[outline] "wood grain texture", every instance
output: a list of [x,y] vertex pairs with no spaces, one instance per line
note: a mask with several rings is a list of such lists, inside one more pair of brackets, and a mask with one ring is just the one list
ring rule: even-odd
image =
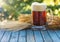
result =
[[55,30],[56,33],[60,40],[60,30]]
[[26,42],[26,31],[24,30],[20,31],[19,32],[19,37],[18,42]]
[[10,37],[11,33],[12,32],[5,32],[5,33],[1,41],[2,42],[9,42]]
[[41,31],[44,41],[45,42],[52,42],[52,40],[46,30],[45,31]]
[[35,42],[33,32],[32,30],[27,30],[27,42]]
[[38,42],[43,42],[43,39],[41,34],[40,31],[34,31],[35,41]]
[[1,40],[4,35],[5,31],[1,30],[0,31],[0,42]]
[[48,32],[51,37],[53,41],[54,42],[60,42],[60,39],[57,37],[56,33],[52,30],[48,30]]
[[8,31],[0,30],[0,42],[60,42],[60,30],[33,30],[29,29],[27,30],[15,31]]
[[18,32],[12,32],[12,34],[9,42],[17,42],[18,40]]

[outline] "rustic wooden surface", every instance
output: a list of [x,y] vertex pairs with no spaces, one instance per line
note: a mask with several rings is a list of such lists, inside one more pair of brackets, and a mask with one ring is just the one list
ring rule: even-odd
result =
[[0,30],[0,42],[60,42],[60,30],[36,30],[26,29],[28,30],[15,31],[8,31]]

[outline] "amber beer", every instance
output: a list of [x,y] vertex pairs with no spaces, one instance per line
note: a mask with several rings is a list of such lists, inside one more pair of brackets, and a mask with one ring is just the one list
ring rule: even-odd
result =
[[33,25],[39,26],[47,24],[46,23],[46,11],[32,11],[33,17]]
[[37,26],[41,26],[46,25],[46,5],[44,4],[36,3],[36,2],[32,4],[32,13],[33,21],[33,25]]

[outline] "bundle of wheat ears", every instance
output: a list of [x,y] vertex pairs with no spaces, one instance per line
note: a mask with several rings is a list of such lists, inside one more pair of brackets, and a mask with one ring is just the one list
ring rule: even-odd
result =
[[[60,17],[56,16],[53,16],[53,21],[49,20],[51,19],[48,19],[52,17],[47,16],[47,20],[48,24],[49,24],[50,21],[51,23],[52,24],[48,25],[47,24],[47,29],[60,29]],[[20,22],[30,23],[32,26],[32,15],[30,14],[20,14],[19,19],[18,17],[19,21]]]

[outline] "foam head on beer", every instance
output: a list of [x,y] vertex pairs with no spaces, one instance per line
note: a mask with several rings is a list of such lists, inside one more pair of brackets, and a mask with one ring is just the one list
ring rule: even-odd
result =
[[41,26],[46,24],[46,4],[42,3],[34,2],[34,4],[33,2],[31,6],[32,8],[32,14],[33,20],[32,18],[33,22],[32,20],[33,25],[37,26]]
[[34,2],[34,4],[33,2],[31,6],[32,10],[33,11],[45,11],[46,9],[46,5],[47,4],[43,3]]

